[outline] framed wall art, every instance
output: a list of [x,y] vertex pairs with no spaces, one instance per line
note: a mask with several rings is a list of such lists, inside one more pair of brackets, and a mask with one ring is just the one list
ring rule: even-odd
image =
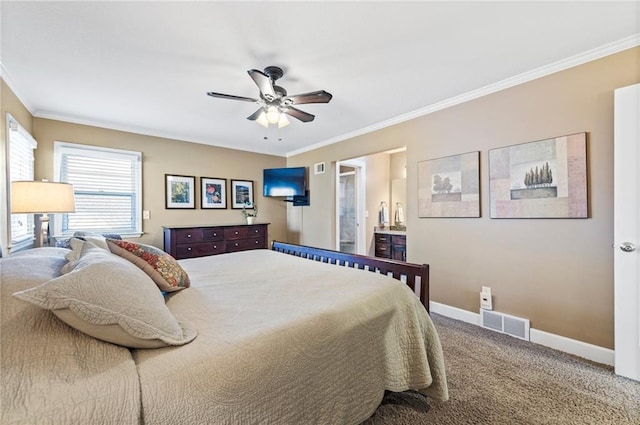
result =
[[165,208],[170,209],[195,209],[195,177],[193,176],[173,175],[165,174]]
[[248,208],[250,209],[254,207],[254,200],[253,181],[241,180],[231,180],[231,194],[232,204],[231,209],[237,209]]
[[480,217],[479,151],[472,152],[418,162],[418,216],[422,218],[431,217]]
[[495,149],[489,151],[490,212],[491,218],[588,218],[587,183],[586,132],[569,135]]
[[200,177],[201,199],[201,209],[226,209],[227,207],[226,185],[227,179],[204,177]]

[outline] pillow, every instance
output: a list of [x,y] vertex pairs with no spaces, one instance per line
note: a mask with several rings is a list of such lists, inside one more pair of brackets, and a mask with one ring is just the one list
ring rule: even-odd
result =
[[104,247],[99,243],[95,243],[95,241],[86,241],[80,238],[73,237],[68,240],[68,248],[72,250],[65,257],[68,263],[63,266],[60,273],[64,274],[68,273],[74,269],[78,261],[81,257],[88,243],[95,247],[103,250],[110,253],[105,239],[104,243]]
[[130,261],[148,274],[161,290],[167,292],[171,292],[180,290],[189,287],[190,283],[189,276],[173,257],[167,253],[153,246],[128,241],[118,240],[107,238],[107,244],[111,252]]
[[14,293],[14,297],[45,309],[51,310],[59,318],[72,327],[95,338],[127,347],[138,348],[154,348],[172,345],[183,345],[193,340],[197,334],[195,330],[178,322],[166,306],[163,297],[151,279],[137,267],[125,260],[89,243],[76,239],[71,242],[82,247],[80,257],[68,273],[44,283],[37,287]]
[[[76,231],[73,236],[81,239],[90,240],[94,238],[100,238],[104,239],[108,238],[115,239],[122,239],[120,235],[112,233],[97,233],[85,231]],[[71,238],[67,238],[65,239],[56,239],[55,243],[55,247],[67,248],[69,249],[71,248],[70,243]],[[104,248],[108,249],[105,241]]]

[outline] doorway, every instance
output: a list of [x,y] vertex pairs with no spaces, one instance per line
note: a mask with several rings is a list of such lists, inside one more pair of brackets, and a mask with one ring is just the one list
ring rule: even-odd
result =
[[640,210],[640,124],[640,84],[615,90],[614,151],[614,257],[615,369],[616,374],[640,381],[640,218],[638,214]]
[[364,199],[364,164],[358,161],[337,161],[336,167],[336,250],[347,253],[364,254],[365,242],[364,228],[362,225],[364,218],[363,213]]

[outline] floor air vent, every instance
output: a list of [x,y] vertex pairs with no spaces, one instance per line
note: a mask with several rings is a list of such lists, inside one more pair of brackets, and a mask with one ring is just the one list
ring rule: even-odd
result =
[[530,327],[530,320],[508,315],[503,313],[481,309],[480,313],[481,319],[481,326],[485,328],[510,335],[517,338],[529,341],[530,337],[529,333]]

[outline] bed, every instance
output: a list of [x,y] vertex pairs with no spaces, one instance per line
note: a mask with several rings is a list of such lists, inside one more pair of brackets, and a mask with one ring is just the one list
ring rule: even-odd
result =
[[[178,261],[189,280],[189,288],[164,288],[163,307],[175,318],[184,341],[160,348],[131,348],[99,340],[67,325],[61,309],[41,308],[25,301],[25,295],[78,274],[73,268],[92,255],[100,259],[103,272],[91,275],[105,275],[128,268],[122,256],[100,252],[85,241],[82,256],[64,248],[38,248],[0,259],[2,411],[1,424],[47,423],[56,424],[200,424],[305,423],[358,424],[374,412],[386,391],[418,390],[435,401],[445,401],[448,396],[442,351],[437,333],[417,293],[428,284],[428,278],[414,278],[423,266],[413,265],[398,275],[407,285],[389,276],[399,265],[368,257],[332,260],[335,252],[275,242],[272,250],[261,249]],[[132,313],[147,306],[156,295],[150,293],[123,307]],[[128,283],[114,297],[127,297],[121,293],[137,286],[143,275],[136,275],[136,285]],[[110,287],[126,279],[107,279]],[[85,282],[75,278],[81,289]]]

